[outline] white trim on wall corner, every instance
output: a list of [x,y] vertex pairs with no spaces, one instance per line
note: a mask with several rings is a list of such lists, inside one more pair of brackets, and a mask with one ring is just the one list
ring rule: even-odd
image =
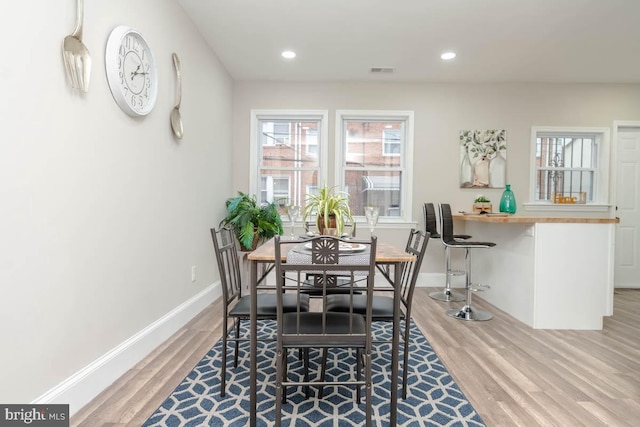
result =
[[193,297],[186,301],[76,373],[34,400],[31,404],[69,404],[71,417],[101,392],[115,381],[187,323],[221,295],[221,286],[218,282],[211,285]]

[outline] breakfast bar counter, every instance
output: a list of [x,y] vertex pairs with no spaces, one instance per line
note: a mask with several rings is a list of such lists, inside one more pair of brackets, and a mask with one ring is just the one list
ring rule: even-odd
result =
[[472,235],[474,241],[490,241],[498,244],[492,249],[475,253],[472,262],[474,281],[491,286],[478,296],[535,329],[581,329],[602,330],[603,316],[613,315],[613,282],[615,227],[619,220],[614,218],[548,217],[509,215],[459,214],[454,216],[457,232]]

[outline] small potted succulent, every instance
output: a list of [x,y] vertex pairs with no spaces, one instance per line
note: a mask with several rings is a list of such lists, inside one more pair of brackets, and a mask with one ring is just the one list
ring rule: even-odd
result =
[[283,226],[279,212],[275,203],[267,203],[257,204],[257,196],[239,192],[238,196],[226,200],[227,216],[220,222],[220,226],[228,225],[233,228],[236,236],[241,244],[241,249],[245,251],[250,251],[255,249],[260,241],[268,239],[283,234]]
[[492,205],[489,199],[481,195],[477,195],[476,199],[474,201],[472,209],[472,212],[478,213],[485,212],[491,213],[492,211]]

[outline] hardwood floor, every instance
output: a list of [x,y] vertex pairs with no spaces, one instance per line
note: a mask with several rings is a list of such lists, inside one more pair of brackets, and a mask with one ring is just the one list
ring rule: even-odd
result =
[[[640,419],[640,290],[616,290],[614,316],[605,319],[603,331],[576,331],[534,330],[477,298],[476,306],[493,312],[494,318],[487,322],[465,322],[445,316],[444,309],[449,305],[427,297],[432,288],[418,288],[414,302],[414,319],[461,388],[488,426],[636,426]],[[163,401],[219,338],[221,305],[216,302],[71,418],[71,426],[140,426]]]

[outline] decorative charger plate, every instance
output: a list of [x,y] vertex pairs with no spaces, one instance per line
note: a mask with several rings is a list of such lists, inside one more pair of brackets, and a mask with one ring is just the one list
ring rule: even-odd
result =
[[[339,251],[344,252],[354,252],[363,251],[366,247],[362,244],[341,242],[339,245]],[[308,249],[312,249],[312,242],[308,242],[303,246]]]

